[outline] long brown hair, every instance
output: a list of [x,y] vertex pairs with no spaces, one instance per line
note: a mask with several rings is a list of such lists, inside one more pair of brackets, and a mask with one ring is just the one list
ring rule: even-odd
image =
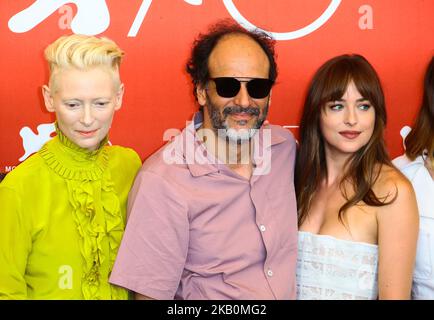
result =
[[[347,169],[340,183],[340,188],[347,201],[339,210],[339,220],[343,222],[342,216],[347,209],[362,201],[371,206],[381,206],[387,204],[384,199],[379,199],[372,190],[373,186],[379,175],[378,165],[392,165],[386,150],[383,138],[383,131],[386,124],[386,114],[384,94],[376,71],[363,56],[354,54],[337,56],[328,61],[319,68],[311,81],[305,101],[299,131],[299,141],[300,145],[296,163],[295,180],[299,221],[299,226],[303,223],[309,211],[313,197],[320,184],[327,176],[324,141],[320,129],[320,115],[327,102],[339,100],[345,93],[349,83],[353,81],[360,94],[371,103],[375,111],[375,123],[373,133],[367,144],[354,153],[347,163]],[[354,188],[355,194],[348,198],[342,184],[349,181]]]
[[413,128],[405,140],[406,150],[406,154],[412,161],[426,150],[428,151],[428,156],[432,161],[434,158],[434,58],[433,56],[427,68],[424,80],[424,87],[422,104],[415,122]]

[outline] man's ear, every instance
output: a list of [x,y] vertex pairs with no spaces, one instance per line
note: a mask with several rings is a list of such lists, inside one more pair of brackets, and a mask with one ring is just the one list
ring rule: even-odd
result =
[[207,97],[206,93],[206,89],[203,85],[199,84],[198,86],[197,84],[196,91],[197,99],[200,106],[202,106],[206,105]]
[[116,111],[120,109],[122,105],[123,98],[125,87],[123,83],[121,83],[119,87],[118,91],[116,95],[116,102],[115,109]]
[[50,88],[46,85],[43,85],[42,88],[42,93],[44,100],[45,106],[48,112],[55,112],[53,97],[52,97]]

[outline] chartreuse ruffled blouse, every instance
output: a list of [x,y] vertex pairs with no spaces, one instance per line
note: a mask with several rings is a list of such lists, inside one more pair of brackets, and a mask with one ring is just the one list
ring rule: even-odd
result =
[[7,299],[128,299],[128,293],[125,289],[109,284],[108,280],[117,252],[125,226],[127,196],[141,163],[139,156],[131,149],[115,146],[108,146],[105,139],[97,151],[88,151],[77,146],[57,129],[57,136],[43,146],[40,151],[32,156],[7,175],[0,185],[0,298]]

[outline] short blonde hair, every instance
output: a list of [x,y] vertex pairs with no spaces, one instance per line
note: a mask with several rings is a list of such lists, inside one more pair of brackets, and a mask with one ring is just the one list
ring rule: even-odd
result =
[[62,36],[52,43],[48,45],[44,52],[45,58],[49,64],[50,74],[50,78],[49,83],[51,88],[54,84],[55,76],[60,69],[72,68],[76,68],[80,70],[87,70],[96,67],[105,67],[112,72],[115,81],[119,86],[120,82],[119,72],[120,64],[124,55],[124,51],[113,41],[105,37],[98,37],[74,34],[72,35]]

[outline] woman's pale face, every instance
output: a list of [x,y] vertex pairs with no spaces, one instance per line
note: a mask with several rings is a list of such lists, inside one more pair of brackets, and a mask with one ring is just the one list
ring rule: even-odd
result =
[[342,155],[347,156],[354,153],[367,144],[373,134],[375,123],[375,111],[370,101],[361,96],[354,83],[351,81],[348,86],[345,93],[339,100],[327,102],[321,113],[320,122],[321,133],[324,139],[326,154],[331,157]]
[[70,140],[80,147],[91,151],[95,150],[99,147],[100,143],[107,135],[112,123],[114,112],[121,107],[124,88],[123,84],[116,86],[112,73],[105,69],[96,67],[85,71],[72,68],[58,70],[55,80],[55,88],[43,87],[43,94],[46,107],[49,112],[55,112],[58,125],[63,134],[67,136]]

